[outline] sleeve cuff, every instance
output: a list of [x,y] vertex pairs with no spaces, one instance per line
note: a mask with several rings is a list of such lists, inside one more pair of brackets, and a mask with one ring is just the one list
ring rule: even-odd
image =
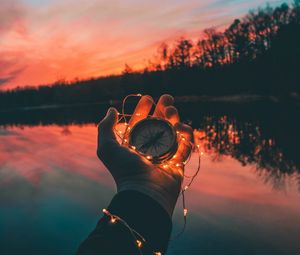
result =
[[127,191],[122,191],[116,194],[109,205],[108,209],[111,213],[116,215],[125,220],[130,227],[134,229],[143,236],[146,240],[145,249],[151,251],[159,251],[163,254],[166,252],[172,228],[172,222],[170,217],[164,208],[160,204],[150,197],[140,192],[132,190],[125,190]]

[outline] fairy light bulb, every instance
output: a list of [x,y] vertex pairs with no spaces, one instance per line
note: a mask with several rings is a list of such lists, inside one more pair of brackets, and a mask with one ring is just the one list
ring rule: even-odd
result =
[[141,241],[140,240],[136,240],[136,243],[139,248],[141,248],[143,245]]
[[183,212],[185,217],[186,217],[188,213],[188,209],[186,208],[184,208]]
[[154,252],[154,255],[162,255],[162,253],[160,252]]
[[[169,155],[162,158],[158,158],[161,160],[157,160],[158,156],[152,154],[151,150],[140,151],[140,145],[134,144],[132,141],[132,136],[137,129],[136,128],[137,124],[133,126],[129,126],[127,117],[133,117],[138,116],[137,120],[143,117],[142,112],[136,112],[129,114],[125,113],[125,108],[126,100],[130,97],[142,97],[142,94],[138,93],[139,94],[131,94],[125,97],[122,104],[122,113],[117,113],[119,117],[118,120],[118,124],[123,124],[123,128],[116,128],[115,130],[116,134],[122,139],[122,145],[126,146],[134,151],[131,152],[140,153],[144,158],[150,161],[154,164],[160,164],[160,167],[167,170],[175,170],[174,167],[178,167],[176,170],[180,171],[188,162],[190,160],[190,156],[186,161],[181,160],[176,153],[178,149],[178,144],[189,145],[193,148],[197,147],[196,151],[199,157],[199,161],[197,171],[191,176],[192,178],[188,185],[184,186],[181,191],[183,199],[183,216],[187,218],[188,210],[185,205],[184,199],[185,191],[189,189],[194,179],[197,175],[200,169],[200,157],[205,153],[200,150],[201,146],[190,141],[189,137],[185,137],[185,133],[175,130],[171,124],[171,128],[173,128],[173,137],[177,144],[173,148],[176,148]],[[136,233],[136,231],[129,226],[123,219],[116,215],[111,214],[107,209],[102,209],[103,213],[107,215],[109,220],[108,223],[113,223],[122,224],[129,229],[132,233]],[[145,241],[143,237],[138,233],[137,235],[133,235],[133,241],[139,249],[143,246]],[[148,117],[153,123],[154,116],[149,115],[145,118],[144,122],[145,124]],[[144,126],[149,127],[154,127],[158,130],[159,125],[148,125],[144,124]],[[152,251],[152,254],[157,255],[162,255],[161,251]],[[152,103],[156,106],[156,104],[152,99]],[[141,120],[137,123],[143,122]],[[185,228],[185,224],[183,228]]]
[[110,224],[111,223],[113,224],[117,222],[117,218],[116,218],[112,216],[110,220]]

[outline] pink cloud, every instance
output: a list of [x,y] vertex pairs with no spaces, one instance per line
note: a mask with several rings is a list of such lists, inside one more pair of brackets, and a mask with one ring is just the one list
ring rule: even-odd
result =
[[1,153],[0,160],[0,167],[3,171],[4,176],[1,177],[1,182],[8,182],[12,181],[17,177],[21,177],[33,184],[38,185],[45,175],[55,175],[55,172],[68,172],[105,185],[108,181],[103,179],[103,174],[107,177],[104,166],[97,160],[95,150],[96,133],[97,129],[94,125],[90,125],[83,128],[76,126],[70,126],[66,128],[56,126],[29,128],[28,127],[21,130],[18,128],[14,128],[4,133],[0,132],[0,149]]
[[23,21],[24,15],[24,9],[22,4],[16,0],[2,0],[0,3],[0,35],[12,29],[16,31],[16,32],[23,33],[25,28],[24,27]]
[[[193,0],[189,1],[139,1],[135,0],[117,1],[103,1],[97,0],[88,2],[82,0],[72,1],[68,0],[62,1],[51,1],[38,5],[26,0],[21,4],[15,0],[11,1],[1,1],[0,9],[4,14],[0,19],[0,30],[1,42],[0,55],[5,57],[2,66],[12,63],[16,66],[7,67],[0,71],[0,81],[2,89],[12,88],[17,86],[34,85],[51,83],[58,79],[65,78],[69,80],[76,78],[86,78],[103,75],[119,73],[123,70],[125,62],[136,68],[140,68],[155,54],[156,48],[162,41],[171,41],[182,35],[192,38],[198,38],[203,28],[214,26],[224,26],[238,16],[242,15],[250,8],[262,3],[262,0],[250,1],[235,1],[235,4],[226,4],[212,0],[198,1]],[[11,75],[15,70],[20,70],[16,75]]]

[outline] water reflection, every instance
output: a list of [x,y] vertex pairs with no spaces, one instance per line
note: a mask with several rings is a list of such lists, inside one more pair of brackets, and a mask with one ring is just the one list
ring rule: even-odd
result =
[[234,119],[224,116],[220,117],[206,117],[203,121],[203,129],[198,129],[194,131],[195,143],[199,145],[202,151],[210,154],[214,152],[216,159],[220,159],[222,155],[228,155],[236,159],[244,166],[248,164],[255,165],[257,174],[259,176],[267,183],[272,183],[274,188],[284,188],[287,181],[293,180],[298,182],[300,192],[299,172],[300,174],[299,167],[296,162],[289,158],[279,146],[274,138],[266,136],[259,125],[254,122],[249,122],[239,123]]
[[[297,254],[300,248],[298,240],[300,233],[300,193],[299,161],[296,147],[297,139],[292,140],[283,132],[274,133],[268,126],[259,120],[242,120],[225,114],[216,115],[208,114],[190,118],[194,127],[195,141],[204,153],[200,173],[187,197],[188,206],[191,212],[186,233],[181,239],[171,243],[169,254],[249,254]],[[0,129],[0,254],[65,254],[74,254],[78,244],[94,226],[97,220],[99,210],[106,206],[115,191],[114,183],[102,164],[96,159],[96,124],[71,124],[67,121],[62,122],[48,119],[56,125],[30,125],[10,124]],[[177,210],[174,216],[174,234],[180,229],[182,221],[181,210]],[[187,167],[187,176],[195,169],[197,163],[195,154]]]
[[[283,189],[292,181],[297,183],[300,191],[300,170],[299,162],[281,148],[276,139],[262,129],[258,122],[240,121],[234,118],[225,115],[221,116],[204,116],[201,121],[200,127],[194,130],[194,134],[195,144],[198,144],[203,152],[210,155],[213,160],[222,160],[223,155],[230,156],[239,161],[242,166],[249,165],[255,166],[256,174],[266,182],[272,184],[274,188]],[[13,156],[16,151],[20,150],[23,152],[13,159],[10,164],[14,164],[25,165],[21,171],[32,183],[37,182],[40,178],[41,172],[48,171],[57,160],[75,170],[85,162],[84,169],[84,175],[89,175],[91,179],[98,180],[98,176],[92,173],[95,165],[85,161],[90,155],[83,152],[76,153],[76,157],[68,155],[71,150],[67,147],[72,146],[76,147],[79,142],[82,144],[86,143],[95,147],[95,140],[88,139],[88,134],[95,137],[95,130],[94,125],[81,125],[48,125],[45,132],[41,126],[32,128],[28,126],[3,126],[0,134],[2,142],[0,159],[2,163]],[[57,151],[63,151],[59,158],[54,158],[52,162],[49,162],[49,155],[45,155],[45,158],[40,158],[38,162],[29,162],[28,155],[38,155],[48,147],[57,147]],[[72,131],[77,132],[80,130],[80,137],[76,136],[72,136]],[[29,142],[34,145],[27,149],[24,143]],[[19,130],[26,131],[26,137],[20,135]],[[60,139],[51,137],[60,134]],[[26,167],[30,169],[30,174],[26,171]],[[34,129],[34,134],[28,131]],[[15,146],[10,149],[10,145]]]

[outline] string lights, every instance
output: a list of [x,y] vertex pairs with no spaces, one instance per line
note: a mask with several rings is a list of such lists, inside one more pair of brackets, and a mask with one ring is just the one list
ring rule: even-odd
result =
[[[118,216],[110,213],[107,209],[104,208],[102,211],[105,215],[109,217],[109,221],[112,225],[113,224],[119,223],[126,227],[132,236],[135,244],[140,254],[143,255],[142,248],[144,244],[146,241],[144,237],[135,230],[128,225],[127,222]],[[156,254],[158,253],[154,253],[152,254]]]
[[[200,145],[198,144],[196,145],[186,139],[186,137],[180,132],[176,130],[177,139],[182,143],[188,147],[190,152],[187,159],[182,162],[179,161],[176,154],[169,160],[162,161],[159,165],[160,168],[166,171],[170,168],[177,169],[182,169],[190,161],[191,157],[192,151],[196,151],[198,158],[198,163],[196,171],[190,176],[188,176],[184,173],[183,177],[190,180],[186,184],[182,184],[182,186],[180,194],[182,198],[183,222],[184,220],[182,229],[172,240],[179,237],[185,230],[187,222],[188,210],[186,203],[185,195],[186,191],[190,188],[194,181],[200,170],[201,164],[201,157],[204,153],[201,151],[200,153]],[[122,103],[122,109],[121,113],[118,113],[119,117],[118,123],[115,128],[115,135],[119,138],[122,145],[127,146],[131,149],[137,152],[137,148],[134,146],[128,144],[128,136],[131,128],[128,123],[127,118],[132,117],[132,114],[125,114],[125,105],[127,100],[132,97],[142,97],[142,94],[130,94],[125,97]],[[113,224],[120,223],[124,225],[130,232],[133,238],[133,240],[140,254],[143,255],[142,249],[146,241],[138,232],[133,229],[122,219],[116,215],[111,214],[107,209],[103,209],[103,213],[110,218],[109,222]],[[152,155],[145,155],[145,158],[150,161],[152,160]],[[155,251],[152,255],[160,255],[163,254],[159,251]],[[155,107],[156,104],[153,99],[149,97]],[[137,112],[134,116],[141,116],[141,113]],[[152,117],[150,114],[148,117]]]

